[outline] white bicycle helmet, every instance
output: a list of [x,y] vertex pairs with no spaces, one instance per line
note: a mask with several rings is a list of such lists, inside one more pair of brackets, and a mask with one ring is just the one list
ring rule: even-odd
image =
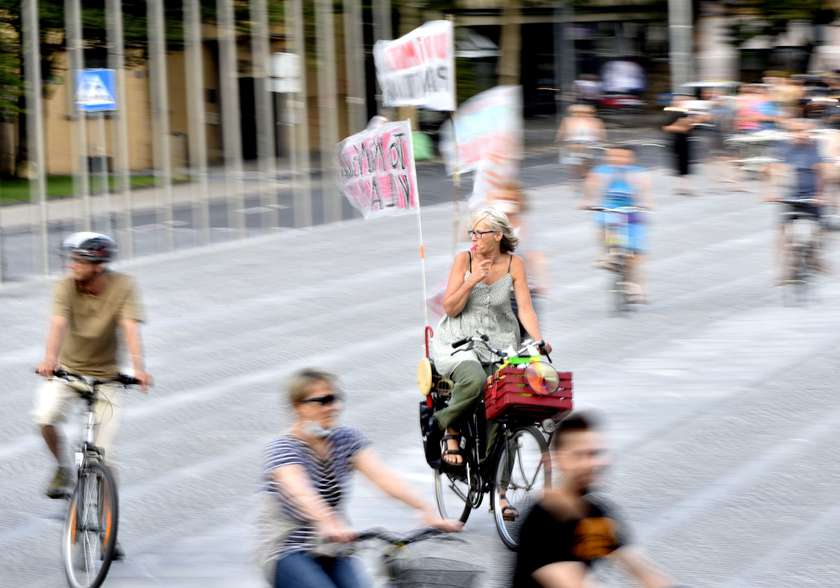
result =
[[69,236],[63,241],[61,249],[64,254],[83,259],[87,261],[98,263],[106,263],[111,261],[115,255],[116,251],[116,245],[112,238],[104,234],[89,232],[78,232]]

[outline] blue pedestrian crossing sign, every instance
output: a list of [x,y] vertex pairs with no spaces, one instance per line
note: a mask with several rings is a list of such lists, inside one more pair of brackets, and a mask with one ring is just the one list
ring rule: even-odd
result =
[[115,72],[111,69],[98,69],[85,69],[77,73],[76,94],[76,104],[79,111],[86,112],[98,112],[118,110],[115,87]]

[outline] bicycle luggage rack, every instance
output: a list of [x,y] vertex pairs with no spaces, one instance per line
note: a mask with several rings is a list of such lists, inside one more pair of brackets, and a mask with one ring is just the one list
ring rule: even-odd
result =
[[573,402],[573,372],[558,372],[560,379],[560,388],[554,393],[549,395],[539,394],[533,391],[527,381],[524,368],[508,365],[489,377],[485,389],[485,412],[488,420],[499,418],[503,416],[516,418],[523,417],[536,420],[552,417],[558,413],[572,410]]

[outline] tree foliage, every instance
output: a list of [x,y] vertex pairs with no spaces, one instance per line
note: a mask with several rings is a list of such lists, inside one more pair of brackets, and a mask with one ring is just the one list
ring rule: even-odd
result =
[[785,32],[791,22],[800,21],[817,25],[832,23],[837,16],[830,0],[729,0],[726,4],[727,15],[731,17],[730,38],[737,47],[754,37],[761,36],[775,36]]

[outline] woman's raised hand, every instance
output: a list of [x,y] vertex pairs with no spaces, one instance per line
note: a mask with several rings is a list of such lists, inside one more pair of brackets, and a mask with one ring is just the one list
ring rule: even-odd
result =
[[471,275],[472,280],[474,285],[487,279],[489,275],[493,262],[492,260],[487,259],[480,262],[476,265],[476,269]]

